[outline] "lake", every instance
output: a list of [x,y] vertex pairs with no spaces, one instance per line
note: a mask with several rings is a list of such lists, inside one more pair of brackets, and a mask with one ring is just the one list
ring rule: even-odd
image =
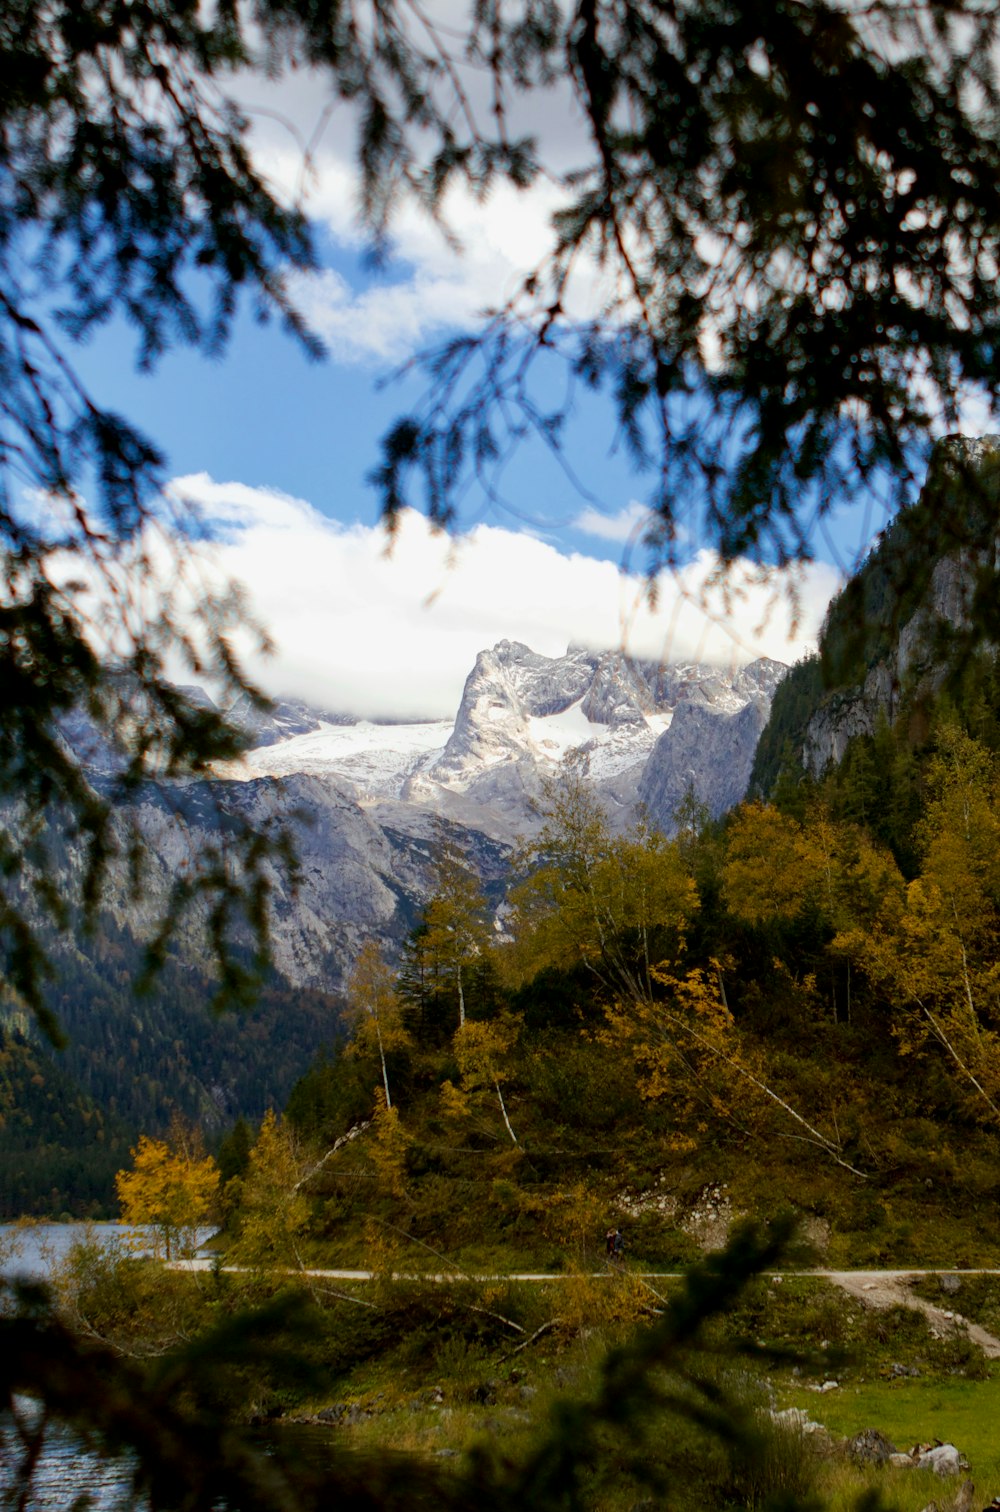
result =
[[[62,1512],[84,1494],[94,1512],[118,1512],[131,1505],[145,1506],[144,1502],[133,1503],[130,1493],[130,1466],[128,1460],[106,1460],[90,1452],[74,1433],[58,1423],[46,1430],[44,1447],[32,1479],[32,1488],[24,1512]],[[45,1280],[66,1259],[75,1244],[95,1242],[110,1247],[127,1245],[130,1254],[152,1254],[153,1238],[151,1229],[110,1223],[58,1223],[0,1224],[0,1277]],[[0,1505],[11,1505],[16,1467],[24,1451],[10,1414],[0,1414]],[[26,1397],[17,1399],[17,1412],[23,1423],[31,1426],[38,1410]],[[200,1244],[212,1236],[212,1229],[200,1229],[196,1235]]]
[[[0,1276],[8,1279],[17,1276],[35,1280],[45,1279],[64,1261],[75,1244],[94,1242],[111,1247],[116,1245],[127,1246],[130,1254],[151,1255],[154,1247],[153,1232],[148,1226],[132,1226],[111,1222],[84,1223],[84,1222],[63,1223],[42,1222],[0,1224]],[[196,1230],[197,1245],[203,1245],[215,1232],[211,1227]]]

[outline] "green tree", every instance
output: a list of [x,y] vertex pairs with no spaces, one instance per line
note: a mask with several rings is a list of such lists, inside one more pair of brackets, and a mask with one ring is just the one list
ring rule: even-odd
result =
[[449,996],[457,1012],[458,1027],[466,1023],[466,988],[469,971],[486,953],[490,944],[489,907],[478,879],[463,856],[451,845],[445,845],[436,866],[434,891],[424,911],[424,928],[420,943],[428,975],[438,991]]
[[[425,488],[434,517],[449,521],[470,475],[507,459],[507,444],[529,427],[557,440],[572,401],[544,410],[526,376],[533,359],[560,354],[582,382],[613,394],[621,434],[639,465],[651,468],[657,521],[647,536],[653,558],[674,559],[685,524],[709,536],[727,558],[748,550],[770,561],[807,554],[812,525],[837,499],[884,487],[894,505],[923,468],[933,436],[958,424],[964,397],[977,393],[995,414],[998,306],[992,262],[981,251],[998,243],[1000,146],[994,127],[1000,16],[971,0],[945,5],[876,3],[853,9],[827,0],[782,0],[764,10],[743,0],[629,0],[625,6],[581,0],[567,8],[559,40],[565,63],[554,67],[586,126],[588,141],[567,177],[554,250],[484,330],[428,356],[428,401],[389,433],[378,480],[391,513]],[[576,287],[593,257],[606,268],[606,301],[590,320],[580,321]],[[556,59],[551,32],[527,47],[526,63]],[[975,487],[973,459],[960,452],[956,465]],[[960,536],[969,522],[960,512],[951,523]]]

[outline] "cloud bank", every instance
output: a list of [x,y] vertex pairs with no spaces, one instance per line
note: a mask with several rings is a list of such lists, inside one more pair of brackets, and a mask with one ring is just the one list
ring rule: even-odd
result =
[[[612,563],[564,552],[535,537],[484,524],[456,542],[431,530],[422,515],[405,513],[391,546],[382,527],[334,523],[303,500],[238,483],[218,483],[204,473],[176,479],[170,492],[196,506],[216,537],[210,551],[216,570],[245,584],[255,613],[275,642],[274,656],[248,668],[270,694],[301,697],[318,706],[367,716],[452,717],[477,653],[504,638],[522,641],[541,654],[562,655],[571,643],[602,650],[623,646],[636,657],[673,662],[705,661],[729,667],[765,654],[788,663],[810,649],[839,576],[832,566],[820,562],[761,582],[750,567],[737,567],[722,581],[714,553],[702,550],[684,570],[662,574],[652,604],[643,579],[622,573]],[[797,598],[802,613],[794,626],[790,594]]]

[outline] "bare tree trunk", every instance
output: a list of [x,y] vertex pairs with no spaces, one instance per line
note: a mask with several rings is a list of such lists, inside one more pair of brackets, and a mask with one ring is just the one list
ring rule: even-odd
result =
[[374,1013],[374,1020],[381,1065],[387,1108],[391,1108],[392,1104],[387,1074],[387,1068],[378,1015]]
[[496,1079],[494,1083],[504,1121],[508,1132],[513,1142],[517,1144],[518,1142],[510,1123],[502,1094],[499,1083]]
[[994,1115],[1000,1117],[1000,1110],[969,1066],[965,1063],[939,1022],[921,1000],[916,999],[920,1008],[930,1023],[937,1039],[952,1057],[990,1108]]
[[867,1179],[865,1173],[852,1166],[842,1155],[839,1146],[812,1125],[771,1087],[757,1076],[737,1058],[728,1054],[704,1035],[669,1013],[664,1013],[664,1017],[681,1031],[703,1046],[780,1107],[807,1132],[809,1142],[821,1148],[839,1165],[863,1179]]

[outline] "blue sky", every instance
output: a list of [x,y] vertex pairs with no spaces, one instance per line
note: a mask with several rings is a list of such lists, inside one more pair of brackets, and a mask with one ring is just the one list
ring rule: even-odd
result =
[[[618,570],[631,539],[631,563],[640,570],[643,481],[611,447],[615,425],[608,400],[586,396],[566,440],[569,457],[595,499],[586,501],[538,443],[525,445],[504,478],[510,513],[467,500],[464,522],[472,532],[454,548],[408,519],[388,563],[375,493],[366,482],[384,430],[421,392],[417,379],[379,386],[417,347],[472,323],[479,309],[500,300],[544,249],[554,198],[549,188],[523,197],[505,189],[482,206],[456,198],[446,208],[465,246],[458,256],[417,211],[405,207],[394,229],[400,254],[378,275],[367,266],[354,212],[348,130],[322,144],[308,201],[324,263],[323,273],[297,285],[298,302],[330,349],[326,362],[314,363],[277,326],[262,328],[241,315],[224,357],[213,362],[182,348],[168,354],[149,377],[135,373],[131,334],[116,326],[78,352],[78,365],[101,403],[120,409],[164,450],[177,491],[203,509],[218,529],[217,569],[243,581],[279,649],[268,665],[251,668],[272,694],[293,693],[328,707],[375,714],[452,714],[477,651],[503,637],[523,640],[545,654],[560,654],[570,642],[625,647],[637,655],[672,660],[745,661],[760,653],[791,662],[811,646],[830,595],[864,544],[858,511],[846,510],[832,530],[833,549],[818,541],[819,562],[782,582],[761,585],[737,569],[735,595],[712,583],[716,560],[695,540],[683,569],[660,580],[657,612],[645,605],[643,579]],[[256,137],[258,158],[276,184],[290,184],[302,168],[298,149],[266,117]]]
[[[122,323],[101,332],[76,354],[76,364],[104,404],[127,415],[165,451],[172,475],[206,471],[215,479],[250,483],[306,499],[323,514],[344,524],[378,523],[378,497],[366,477],[378,461],[380,439],[392,422],[420,400],[424,380],[399,373],[410,348],[401,343],[394,362],[367,351],[346,354],[336,346],[318,363],[274,323],[261,328],[244,311],[238,319],[227,351],[215,361],[185,347],[174,348],[147,375],[134,370],[134,337]],[[463,520],[471,526],[482,520],[544,535],[567,549],[620,563],[623,547],[621,515],[637,523],[646,482],[614,444],[614,417],[606,399],[579,391],[567,451],[585,493],[537,440],[526,439],[504,475],[504,490],[512,508],[470,497]],[[343,280],[355,301],[367,294],[409,289],[414,269],[400,260],[375,274],[359,256],[319,235],[326,268]]]

